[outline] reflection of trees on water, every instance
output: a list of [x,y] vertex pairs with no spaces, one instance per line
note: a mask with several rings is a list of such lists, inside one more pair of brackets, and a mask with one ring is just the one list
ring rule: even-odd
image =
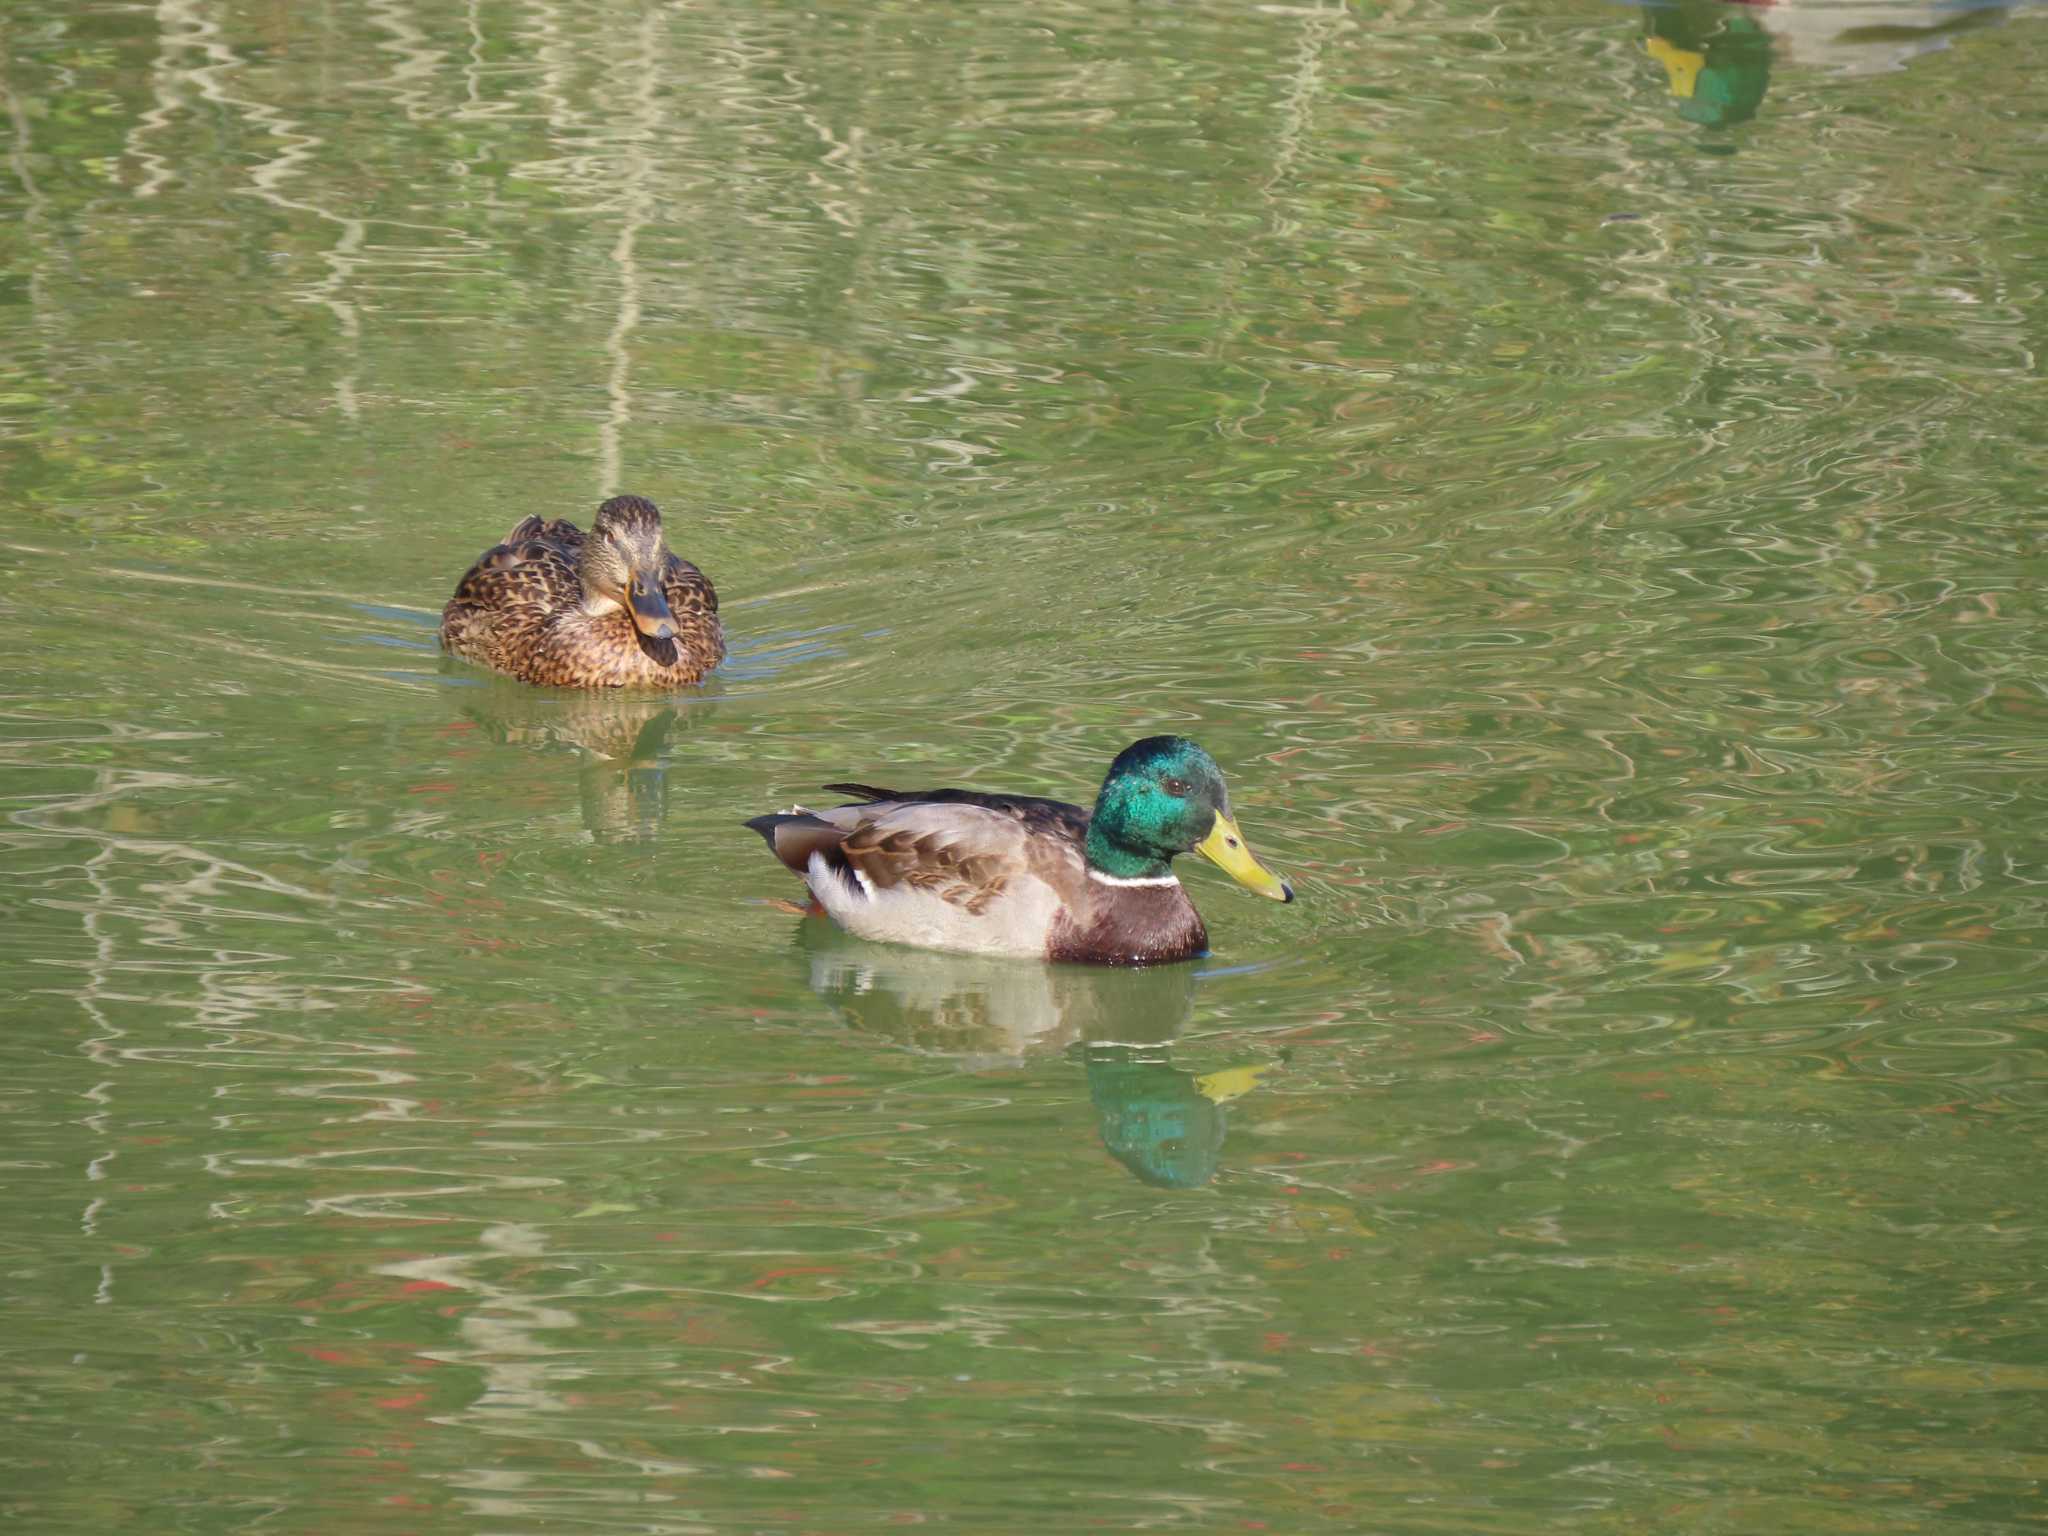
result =
[[[85,1131],[85,1147],[65,1149],[82,1170],[78,1232],[99,1276],[94,1302],[114,1303],[122,1253],[134,1264],[151,1251],[120,1241],[129,1231],[157,1231],[162,1207],[157,1187],[122,1179],[119,1160],[136,1146],[161,1143],[165,1126],[186,1137],[217,1134],[195,1154],[213,1180],[205,1221],[236,1224],[247,1215],[251,1185],[237,1182],[259,1161],[236,1154],[242,1105],[271,1084],[275,1093],[330,1099],[353,1120],[405,1121],[418,1108],[402,1046],[334,1037],[314,1026],[313,1016],[392,997],[406,984],[360,974],[304,978],[297,959],[308,933],[370,916],[381,904],[346,898],[231,856],[215,842],[189,841],[165,831],[164,804],[220,793],[224,780],[125,765],[129,750],[188,740],[116,723],[44,720],[27,750],[98,763],[84,787],[13,812],[7,819],[7,843],[34,853],[35,946],[48,969],[35,994],[43,1011],[57,998],[75,1004],[85,1029],[57,1012],[53,1037],[71,1036],[88,1065],[78,1091],[92,1110],[71,1122]],[[80,943],[47,924],[75,916]]]
[[957,1058],[969,1066],[1009,1065],[1057,1050],[1083,1068],[1104,1147],[1140,1181],[1164,1187],[1198,1187],[1215,1177],[1226,1132],[1222,1104],[1250,1089],[1266,1068],[1246,1065],[1199,1076],[1175,1064],[1172,1045],[1193,1012],[1195,965],[1134,968],[1058,966],[873,944],[849,937],[822,919],[802,923],[798,941],[808,958],[811,984],[854,1027],[914,1049]]
[[[449,1418],[507,1435],[548,1439],[554,1417],[570,1408],[566,1393],[586,1374],[569,1345],[550,1342],[545,1335],[575,1328],[579,1320],[554,1289],[534,1285],[535,1276],[549,1276],[547,1235],[543,1227],[501,1221],[483,1226],[470,1251],[445,1252],[383,1264],[376,1271],[411,1285],[445,1291],[468,1301],[455,1325],[458,1345],[433,1349],[433,1360],[474,1368],[479,1379],[474,1395]],[[608,1459],[597,1445],[585,1445],[584,1454]]]
[[[101,762],[84,785],[8,815],[5,844],[33,855],[36,951],[47,968],[36,997],[48,1024],[48,1064],[33,1086],[55,1109],[35,1133],[45,1145],[50,1203],[69,1202],[75,1236],[51,1224],[36,1235],[43,1261],[82,1266],[91,1277],[77,1295],[100,1320],[81,1340],[80,1362],[161,1347],[230,1373],[214,1334],[194,1346],[191,1308],[165,1301],[198,1266],[223,1278],[207,1282],[214,1321],[250,1351],[341,1351],[393,1336],[338,1315],[362,1304],[358,1265],[401,1282],[392,1298],[436,1290],[465,1305],[448,1330],[391,1355],[382,1391],[440,1396],[437,1421],[549,1447],[587,1365],[567,1334],[579,1324],[540,1226],[474,1216],[560,1186],[557,1171],[476,1157],[468,1119],[447,1114],[434,1095],[459,1073],[414,1035],[433,998],[406,958],[365,941],[403,910],[433,918],[431,904],[329,889],[320,872],[345,861],[321,860],[295,876],[285,850],[259,866],[222,849],[219,837],[170,831],[184,803],[218,796],[231,780],[127,766],[136,749],[177,750],[188,741],[115,723],[40,721],[32,741],[0,744],[0,762],[20,750]],[[368,1439],[394,1432],[392,1410],[367,1411],[343,1389],[331,1398],[338,1421]],[[449,1483],[478,1502],[516,1497],[528,1473],[499,1469]],[[584,1457],[662,1471],[673,1465],[587,1438]],[[251,1413],[266,1402],[266,1384],[239,1373],[219,1397]],[[520,1104],[480,1092],[465,1107],[508,1123]],[[172,1418],[145,1387],[131,1410],[146,1427]],[[19,1325],[46,1342],[62,1329],[35,1306]],[[463,1367],[429,1387],[423,1365]],[[413,1233],[395,1259],[384,1233]],[[605,1130],[630,1144],[656,1132]],[[56,1060],[68,1040],[77,1065]]]
[[[1061,377],[1061,359],[984,343],[978,303],[956,318],[930,300],[927,278],[962,296],[1038,277],[1015,270],[1009,194],[979,228],[887,177],[934,151],[899,122],[891,83],[915,36],[915,7],[878,6],[841,28],[797,24],[768,10],[649,7],[622,26],[559,0],[451,8],[434,0],[382,0],[352,19],[231,0],[158,0],[108,21],[50,16],[41,49],[116,47],[135,62],[86,114],[45,116],[42,100],[5,98],[18,132],[22,187],[40,203],[30,162],[46,158],[104,168],[79,224],[123,238],[85,237],[115,287],[123,278],[151,299],[169,296],[178,269],[203,271],[221,260],[204,235],[243,205],[265,211],[263,277],[187,308],[194,325],[223,328],[278,302],[304,347],[280,406],[372,424],[431,395],[414,372],[420,335],[451,336],[471,377],[569,391],[559,359],[602,359],[576,382],[598,397],[549,423],[565,451],[588,458],[592,499],[638,485],[661,497],[647,461],[673,452],[677,410],[778,422],[826,414],[880,440],[906,442],[931,470],[972,469],[1021,431],[1016,395]],[[960,135],[1026,132],[1045,112],[1094,130],[1119,124],[1155,79],[1157,63],[1118,47],[1047,48],[1035,34],[1025,73],[989,51],[939,62]],[[1258,26],[1291,52],[1277,99],[1261,106],[1263,181],[1279,234],[1295,228],[1285,203],[1329,89],[1328,64],[1359,23],[1339,0],[1274,9]],[[947,364],[877,402],[863,386],[869,336],[898,330],[908,315],[935,332]],[[38,277],[67,267],[70,239],[36,234],[26,263],[40,335],[54,342],[77,319],[64,302],[43,303]],[[760,295],[802,293],[814,340],[794,340]],[[731,257],[708,272],[677,249],[713,223]],[[162,220],[163,243],[130,242],[120,221],[144,209]],[[103,368],[87,348],[42,371],[60,380]],[[219,129],[238,145],[232,166],[216,164]],[[129,393],[132,382],[103,375],[96,388]],[[452,431],[492,432],[474,417]],[[192,494],[189,475],[166,492]]]

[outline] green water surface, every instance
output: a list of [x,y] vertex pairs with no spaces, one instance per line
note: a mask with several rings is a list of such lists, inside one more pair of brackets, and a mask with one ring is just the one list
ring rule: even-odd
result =
[[[1027,7],[901,0],[0,0],[0,798],[0,1509],[20,1531],[379,1533],[1306,1532],[2027,1532],[2047,1523],[2048,691],[2042,489],[2048,458],[2048,29],[2024,6],[1055,0]],[[1087,797],[1118,747],[1160,730],[1195,735],[1224,766],[1243,828],[1303,899],[1283,908],[1190,867],[1215,949],[1194,966],[1105,974],[864,946],[791,912],[802,890],[739,823],[846,777]],[[669,700],[547,694],[441,661],[432,625],[462,568],[527,512],[580,517],[616,490],[650,495],[723,596],[733,656],[705,689]]]

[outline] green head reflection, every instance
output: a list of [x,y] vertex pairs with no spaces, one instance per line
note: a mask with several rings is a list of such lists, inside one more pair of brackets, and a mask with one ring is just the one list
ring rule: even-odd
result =
[[1162,1188],[1196,1188],[1209,1182],[1216,1173],[1225,1137],[1223,1104],[1249,1090],[1270,1067],[1244,1066],[1198,1076],[1172,1065],[1168,1046],[1092,1043],[1083,1052],[1090,1095],[1098,1113],[1100,1133],[1106,1150],[1142,1182]]
[[1159,1048],[1100,1046],[1087,1049],[1086,1072],[1090,1097],[1097,1110],[1101,1137],[1106,1150],[1143,1183],[1166,1188],[1193,1188],[1208,1183],[1215,1175],[1224,1139],[1224,1120],[1219,1106],[1199,1093],[1193,1074],[1176,1068]]
[[1768,86],[1772,54],[1771,40],[1757,19],[1742,8],[1713,0],[1683,0],[1645,7],[1645,51],[1664,68],[1668,87],[1682,119],[1710,127],[1729,127],[1752,119],[1757,113]]

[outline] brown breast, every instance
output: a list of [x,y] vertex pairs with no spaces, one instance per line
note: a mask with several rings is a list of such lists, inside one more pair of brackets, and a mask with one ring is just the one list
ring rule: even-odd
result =
[[1091,879],[1087,888],[1092,899],[1084,911],[1061,910],[1047,938],[1048,960],[1131,965],[1185,960],[1207,951],[1206,928],[1181,885],[1111,887]]

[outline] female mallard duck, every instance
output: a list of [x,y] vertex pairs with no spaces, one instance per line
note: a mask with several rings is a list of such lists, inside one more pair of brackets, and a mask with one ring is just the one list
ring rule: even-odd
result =
[[1111,764],[1091,813],[1051,799],[944,789],[910,793],[846,783],[825,786],[862,802],[823,811],[765,815],[748,821],[786,866],[805,878],[816,903],[842,927],[863,938],[944,949],[1118,965],[1184,960],[1206,951],[1206,926],[1170,868],[1176,854],[1199,851],[1248,888],[1278,901],[1292,901],[1291,887],[1254,860],[1231,816],[1221,770],[1204,750],[1187,738],[1157,735],[1129,745]]
[[569,687],[677,687],[697,683],[725,654],[716,593],[697,567],[667,551],[656,505],[638,496],[617,496],[602,504],[588,536],[570,522],[527,516],[468,570],[443,612],[442,646],[455,655],[530,683]]

